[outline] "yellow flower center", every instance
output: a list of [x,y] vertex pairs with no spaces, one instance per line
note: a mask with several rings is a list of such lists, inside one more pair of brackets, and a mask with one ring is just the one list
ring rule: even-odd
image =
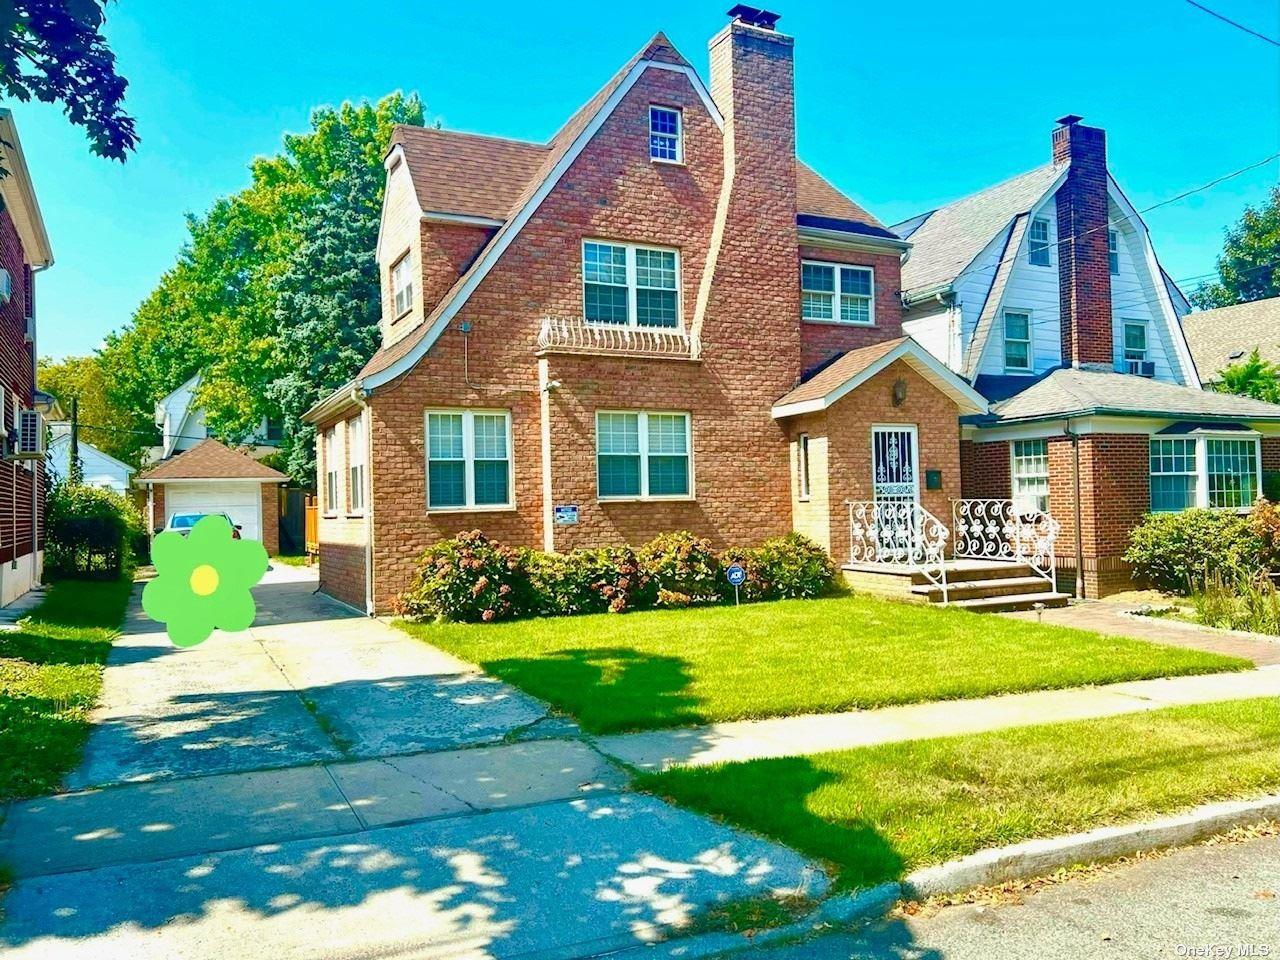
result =
[[207,596],[215,592],[219,584],[219,576],[217,570],[211,565],[205,564],[197,567],[192,571],[189,582],[192,590],[197,596]]

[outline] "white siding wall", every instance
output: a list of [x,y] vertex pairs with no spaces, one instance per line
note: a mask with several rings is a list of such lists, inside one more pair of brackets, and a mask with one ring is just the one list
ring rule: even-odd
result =
[[1124,213],[1114,200],[1109,204],[1109,217],[1118,236],[1119,273],[1111,275],[1114,355],[1117,370],[1124,371],[1124,320],[1142,320],[1147,326],[1148,360],[1154,362],[1156,379],[1177,382],[1183,382],[1172,338],[1173,334],[1165,320],[1159,299],[1164,292],[1162,277],[1151,275],[1146,265],[1144,232],[1130,220],[1124,219]]
[[959,309],[936,303],[932,308],[914,310],[905,316],[902,324],[904,333],[914,338],[923,347],[953,370],[959,371],[962,366],[962,357],[959,352]]

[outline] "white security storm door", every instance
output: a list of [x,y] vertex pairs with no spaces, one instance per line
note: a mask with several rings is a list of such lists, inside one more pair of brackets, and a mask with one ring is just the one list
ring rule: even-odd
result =
[[164,485],[166,524],[177,513],[224,513],[231,517],[233,523],[241,527],[240,533],[243,539],[262,540],[262,517],[261,484],[254,482],[197,482],[190,483],[172,483]]
[[873,499],[877,502],[890,502],[914,504],[919,503],[917,434],[915,426],[874,426],[872,434]]

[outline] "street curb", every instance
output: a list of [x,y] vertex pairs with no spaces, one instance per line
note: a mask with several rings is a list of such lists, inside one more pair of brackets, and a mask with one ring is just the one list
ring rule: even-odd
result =
[[970,856],[912,872],[900,881],[891,881],[855,893],[838,895],[821,903],[807,918],[785,926],[761,931],[752,936],[738,933],[711,933],[584,956],[623,960],[695,960],[741,951],[749,947],[802,938],[821,929],[847,925],[884,916],[898,901],[953,893],[1010,880],[1031,879],[1074,864],[1113,859],[1141,851],[1185,845],[1213,835],[1266,820],[1280,820],[1280,794],[1259,799],[1208,804],[1182,814],[1136,824],[1100,828],[1086,832],[984,850]]

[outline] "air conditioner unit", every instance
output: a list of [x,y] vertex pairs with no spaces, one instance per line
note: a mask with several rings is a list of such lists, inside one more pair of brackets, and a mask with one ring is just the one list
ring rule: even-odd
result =
[[1153,361],[1126,360],[1127,371],[1130,375],[1134,375],[1146,378],[1154,378],[1155,374],[1155,365]]
[[8,304],[12,298],[12,277],[8,270],[0,267],[0,304]]
[[29,345],[34,342],[35,324],[34,316],[28,313],[25,319],[25,326],[24,339],[25,343]]
[[42,460],[45,456],[45,447],[46,433],[44,417],[38,410],[24,409],[19,412],[17,438],[12,459],[25,460]]

